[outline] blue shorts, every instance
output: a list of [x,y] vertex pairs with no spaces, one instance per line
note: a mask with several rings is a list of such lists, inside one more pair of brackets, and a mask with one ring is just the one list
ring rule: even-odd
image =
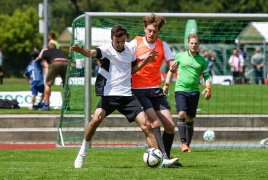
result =
[[200,94],[200,92],[185,92],[177,91],[175,92],[175,96],[177,112],[178,114],[181,111],[185,111],[188,116],[192,117],[196,117],[196,112],[198,105]]
[[44,93],[44,85],[40,85],[42,86],[33,86],[31,87],[32,95],[37,95],[39,91],[39,93]]

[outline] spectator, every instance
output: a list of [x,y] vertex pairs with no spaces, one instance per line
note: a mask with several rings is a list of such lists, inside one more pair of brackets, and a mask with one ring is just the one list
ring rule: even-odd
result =
[[[23,77],[27,80],[30,85],[32,94],[31,102],[32,104],[32,110],[36,110],[40,108],[41,108],[41,103],[44,97],[44,84],[42,68],[41,62],[42,61],[37,58],[38,57],[38,53],[34,51],[30,53],[31,62],[28,65],[24,72]],[[39,101],[38,105],[35,105],[36,97],[37,94],[38,96],[38,92],[41,93],[42,93],[40,98]]]
[[0,45],[0,84],[3,84],[3,80],[4,72],[2,66],[4,57],[2,51],[3,47],[1,43]]
[[48,37],[50,41],[48,42],[54,43],[56,47],[56,49],[59,49],[60,47],[59,43],[56,41],[56,35],[55,34],[51,32]]
[[231,68],[231,70],[233,74],[233,84],[244,84],[244,79],[243,75],[244,69],[244,60],[243,56],[239,55],[238,56],[238,51],[235,47],[235,49],[233,49],[233,52],[231,56],[230,57],[228,62]]
[[254,74],[255,84],[259,84],[259,79],[261,82],[261,84],[264,84],[263,68],[265,61],[265,56],[260,52],[260,48],[256,46],[254,54],[251,58],[251,64],[253,65],[254,69]]
[[49,64],[48,72],[46,77],[45,88],[44,96],[45,100],[45,104],[41,110],[46,110],[46,111],[50,110],[49,101],[51,93],[51,87],[53,84],[55,79],[59,74],[61,78],[64,87],[65,82],[65,78],[66,74],[68,61],[66,56],[62,50],[56,48],[55,44],[51,42],[48,43],[48,48],[44,49],[43,49],[39,55],[39,59],[44,60]]
[[215,57],[212,51],[210,50],[211,51],[206,51],[205,53],[205,57],[207,64],[208,68],[208,72],[212,80],[212,77],[214,74],[213,68],[215,59]]
[[33,50],[38,53],[39,56],[40,50],[38,45],[34,45]]

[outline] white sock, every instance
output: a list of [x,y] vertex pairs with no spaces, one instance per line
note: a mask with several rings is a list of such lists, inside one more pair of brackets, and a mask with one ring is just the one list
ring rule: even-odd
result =
[[84,155],[87,153],[89,146],[89,141],[85,141],[85,140],[84,138],[82,145],[80,149],[79,154]]

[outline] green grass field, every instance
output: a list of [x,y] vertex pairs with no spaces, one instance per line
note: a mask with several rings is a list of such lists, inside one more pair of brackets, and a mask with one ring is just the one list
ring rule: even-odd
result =
[[[268,114],[268,103],[267,105],[268,97],[267,93],[268,91],[268,85],[232,85],[228,86],[218,85],[212,85],[212,98],[208,101],[204,99],[203,95],[200,96],[199,106],[197,107],[202,110],[197,112],[200,114]],[[71,86],[72,92],[72,96],[70,104],[72,111],[68,112],[69,113],[83,112],[84,103],[84,91],[83,87],[79,86]],[[4,84],[0,86],[0,91],[30,91],[29,85],[26,80],[22,79],[4,79]],[[26,108],[20,108],[22,109],[8,110],[1,110],[0,114],[43,114],[41,113],[50,114],[58,114],[61,112],[59,110],[45,111],[46,112],[38,111],[31,111]],[[171,105],[173,115],[176,114],[175,102],[174,97],[174,83],[171,83],[169,93],[168,99]],[[94,111],[97,103],[100,97],[96,97],[94,91],[94,86],[92,86],[92,114]],[[52,86],[52,91],[61,91],[63,95],[63,88],[59,86]],[[204,90],[204,85],[200,85],[200,90]]]
[[219,180],[262,180],[267,179],[268,170],[267,167],[267,149],[193,149],[193,153],[181,153],[177,149],[173,149],[174,155],[179,158],[184,167],[175,169],[171,168],[165,169],[147,167],[143,162],[142,157],[146,149],[96,149],[94,148],[89,151],[85,161],[84,168],[80,169],[75,169],[73,164],[79,149],[33,150],[0,150],[0,179],[10,180],[25,179],[29,180],[46,179],[57,179],[74,180],[79,179],[106,180],[153,180],[157,179],[162,180],[174,180],[178,179],[193,180],[200,180],[204,179]]

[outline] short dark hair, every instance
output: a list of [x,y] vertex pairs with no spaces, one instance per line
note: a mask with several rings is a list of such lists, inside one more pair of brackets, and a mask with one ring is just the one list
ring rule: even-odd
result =
[[48,35],[53,39],[57,38],[56,37],[55,33],[52,32]]
[[124,36],[122,35],[127,35],[127,31],[125,27],[120,25],[118,25],[114,26],[111,30],[111,36],[120,37]]

